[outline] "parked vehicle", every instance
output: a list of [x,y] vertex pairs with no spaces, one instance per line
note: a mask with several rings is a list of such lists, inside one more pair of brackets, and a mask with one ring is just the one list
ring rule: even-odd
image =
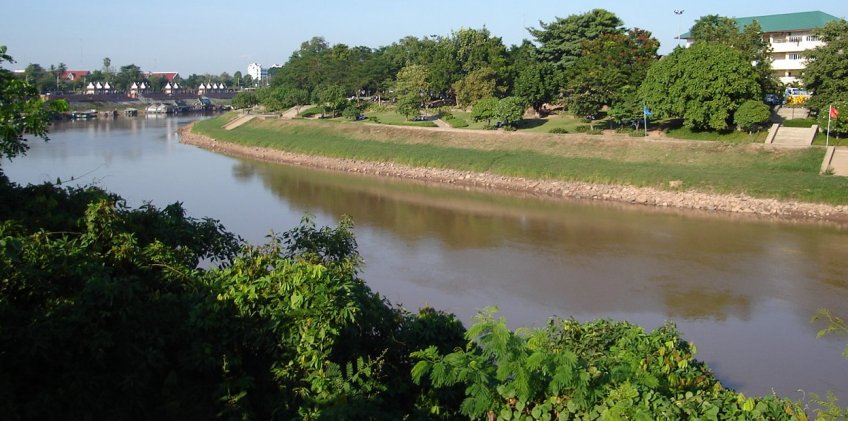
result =
[[766,94],[764,97],[763,102],[770,106],[776,106],[781,104],[782,102],[781,98],[778,95],[774,94]]

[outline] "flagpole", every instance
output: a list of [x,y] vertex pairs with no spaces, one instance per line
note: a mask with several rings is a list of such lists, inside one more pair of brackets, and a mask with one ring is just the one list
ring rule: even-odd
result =
[[833,106],[832,103],[829,107],[828,112],[828,123],[826,139],[826,148],[829,147],[829,137],[831,126],[832,114]]

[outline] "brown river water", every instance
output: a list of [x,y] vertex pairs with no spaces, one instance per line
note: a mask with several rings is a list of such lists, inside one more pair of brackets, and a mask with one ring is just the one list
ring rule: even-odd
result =
[[59,123],[52,128],[49,142],[32,141],[29,155],[1,165],[11,180],[22,183],[73,179],[72,183],[100,185],[122,195],[134,207],[148,200],[159,207],[180,200],[192,216],[218,218],[231,231],[256,244],[271,231],[281,232],[295,226],[306,212],[320,224],[335,224],[344,213],[355,219],[358,244],[366,263],[362,275],[369,285],[392,302],[413,309],[426,305],[456,313],[467,325],[476,312],[486,306],[497,306],[511,326],[540,326],[552,315],[587,320],[600,318],[625,319],[652,329],[669,320],[677,324],[684,338],[696,344],[699,358],[709,363],[725,384],[748,394],[775,393],[800,400],[805,393],[833,391],[848,401],[848,361],[840,356],[848,337],[815,338],[819,326],[809,321],[819,307],[848,317],[848,229],[832,225],[782,222],[586,202],[558,201],[303,169],[226,156],[179,143],[177,128],[191,121],[191,117],[123,119]]

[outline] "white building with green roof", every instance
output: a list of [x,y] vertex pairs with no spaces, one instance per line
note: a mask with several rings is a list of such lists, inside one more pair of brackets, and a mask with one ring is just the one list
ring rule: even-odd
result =
[[[819,11],[804,12],[750,17],[736,18],[736,24],[740,30],[754,21],[758,22],[762,29],[765,38],[770,42],[772,49],[772,67],[776,76],[785,84],[797,82],[806,66],[806,52],[824,44],[811,32],[815,29],[823,27],[828,22],[840,19],[829,14]],[[693,43],[691,32],[687,32],[679,37],[687,41],[687,47]]]

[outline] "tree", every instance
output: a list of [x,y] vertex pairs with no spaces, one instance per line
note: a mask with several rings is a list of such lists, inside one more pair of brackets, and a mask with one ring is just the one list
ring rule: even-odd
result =
[[736,41],[738,36],[739,30],[734,19],[717,15],[707,15],[698,19],[690,30],[690,34],[695,42],[710,42],[728,45],[733,45]]
[[161,92],[167,83],[167,79],[160,75],[154,75],[149,77],[147,81],[149,89],[153,92]]
[[417,95],[411,94],[407,94],[397,98],[396,104],[396,108],[399,114],[403,115],[408,119],[412,119],[412,117],[419,115],[421,107],[421,98]]
[[489,67],[483,67],[469,73],[467,76],[453,84],[453,89],[455,93],[458,106],[466,107],[471,106],[482,98],[494,96],[497,89],[496,73]]
[[[826,44],[808,52],[808,63],[803,75],[803,79],[807,88],[814,94],[808,103],[810,107],[820,111],[827,110],[830,104],[841,101],[848,101],[848,53],[848,21],[842,20],[836,20],[827,23],[824,27],[815,32]],[[841,115],[848,115],[848,112]]]
[[627,124],[632,125],[634,130],[638,130],[644,120],[644,104],[638,95],[637,88],[632,86],[624,86],[621,91],[621,97],[608,111],[608,117],[620,126]]
[[415,314],[393,307],[357,277],[361,264],[350,220],[344,218],[338,227],[317,227],[308,218],[291,231],[273,235],[267,244],[248,247],[214,220],[190,218],[178,203],[159,209],[149,204],[136,209],[127,208],[122,198],[93,187],[64,189],[49,185],[19,187],[0,176],[0,280],[0,352],[0,404],[7,419],[374,419],[427,419],[431,407],[439,405],[446,417],[454,417],[458,403],[449,394],[412,383],[410,352],[433,345],[441,353],[462,345],[464,329],[454,316],[426,308]]
[[700,18],[691,29],[691,35],[695,43],[702,42],[716,43],[737,50],[754,66],[754,70],[763,93],[773,93],[779,90],[780,83],[774,75],[771,65],[772,59],[771,45],[765,38],[760,24],[756,19],[740,30],[734,19],[717,15],[708,15]]
[[243,77],[241,71],[235,71],[233,75],[233,79],[235,83],[236,87],[236,89],[240,89],[242,85],[242,81]]
[[[50,122],[50,113],[67,110],[67,103],[63,101],[50,101],[45,103],[39,96],[38,90],[26,80],[22,80],[14,76],[12,72],[4,68],[0,68],[0,158],[10,159],[25,153],[28,148],[26,136],[30,135],[47,140],[47,133]],[[12,57],[8,55],[6,46],[0,44],[0,66],[3,62],[14,63]]]
[[429,85],[429,71],[426,66],[420,65],[412,65],[402,68],[397,74],[394,88],[395,94],[399,97],[412,95],[421,97],[428,95]]
[[232,100],[232,107],[236,109],[240,109],[251,108],[259,103],[256,93],[253,91],[241,91],[234,96]]
[[[830,125],[830,133],[832,137],[843,138],[848,136],[848,100],[844,100],[840,101],[835,101],[821,108],[818,114],[817,122],[822,130],[827,130],[829,123]],[[830,110],[831,105],[837,110],[838,115],[836,119],[830,118]]]
[[569,110],[579,116],[596,116],[604,106],[612,106],[622,98],[621,94],[625,86],[637,86],[641,84],[651,65],[656,61],[659,43],[649,32],[636,28],[624,33],[607,33],[584,43],[583,54],[567,72],[566,99]]
[[105,57],[102,62],[103,63],[102,72],[103,74],[110,75],[115,72],[111,65],[111,60],[109,57]]
[[623,32],[622,26],[623,22],[613,13],[603,9],[596,9],[579,15],[572,15],[566,18],[556,18],[554,22],[548,23],[540,22],[540,28],[528,28],[529,32],[535,39],[539,45],[539,55],[542,61],[554,64],[558,70],[563,70],[571,66],[582,54],[584,42],[593,40],[606,33]]
[[475,121],[485,121],[487,126],[491,126],[491,120],[496,117],[496,112],[499,102],[498,98],[492,97],[488,97],[480,100],[475,103],[472,109],[472,119]]
[[495,110],[495,118],[501,122],[504,126],[513,127],[518,121],[522,120],[526,105],[521,98],[512,96],[514,97],[507,97],[500,100]]
[[143,79],[143,75],[140,67],[131,63],[130,65],[121,66],[119,72],[115,75],[113,88],[119,91],[126,91],[130,87],[132,83]]
[[513,94],[532,106],[537,115],[541,114],[543,105],[553,101],[557,93],[558,85],[554,72],[554,67],[549,63],[530,63],[521,69],[514,83]]
[[332,117],[336,117],[336,112],[344,108],[347,103],[344,88],[338,85],[331,84],[319,88],[317,92],[317,98],[319,102],[324,108],[327,111],[331,113]]
[[739,52],[716,43],[697,43],[689,48],[679,48],[653,65],[648,72],[646,79],[639,89],[639,95],[651,109],[655,116],[663,118],[682,118],[687,127],[699,129],[727,130],[732,120],[733,114],[745,100],[761,98],[761,92],[750,62]]
[[771,111],[768,105],[758,100],[748,100],[741,104],[734,114],[734,122],[740,130],[747,130],[749,133],[759,126],[768,122],[771,116]]

